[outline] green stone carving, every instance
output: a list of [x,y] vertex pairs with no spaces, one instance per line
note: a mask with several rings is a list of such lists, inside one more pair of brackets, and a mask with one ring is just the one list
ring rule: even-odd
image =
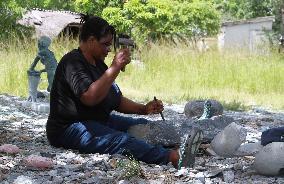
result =
[[206,100],[204,104],[204,108],[202,116],[198,119],[200,120],[204,119],[208,119],[212,117],[213,116],[213,112],[211,106],[212,108],[212,105],[210,101],[208,100]]

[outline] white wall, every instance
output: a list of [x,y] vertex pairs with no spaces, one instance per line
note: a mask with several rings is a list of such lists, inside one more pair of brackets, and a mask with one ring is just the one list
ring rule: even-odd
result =
[[252,23],[252,22],[240,24],[241,23],[237,24],[226,25],[221,28],[221,31],[218,37],[218,44],[220,49],[228,48],[232,48],[236,49],[240,48],[242,49],[246,48],[252,51],[253,50],[255,49],[257,45],[262,44],[262,42],[265,38],[263,29],[264,30],[272,31],[272,22],[273,21],[269,20],[268,21],[256,22]]

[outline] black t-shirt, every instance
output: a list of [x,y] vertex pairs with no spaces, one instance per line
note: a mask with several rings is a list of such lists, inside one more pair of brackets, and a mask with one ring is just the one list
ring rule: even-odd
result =
[[88,90],[91,84],[102,76],[108,67],[104,62],[97,62],[95,66],[87,62],[80,49],[75,49],[68,53],[62,58],[57,67],[54,78],[53,84],[50,95],[50,112],[47,123],[46,130],[48,139],[50,140],[61,134],[70,124],[81,121],[92,120],[103,122],[107,121],[112,110],[118,109],[121,99],[121,92],[118,86],[114,82],[112,85],[107,95],[99,104],[92,106],[85,106],[80,100],[81,95]]

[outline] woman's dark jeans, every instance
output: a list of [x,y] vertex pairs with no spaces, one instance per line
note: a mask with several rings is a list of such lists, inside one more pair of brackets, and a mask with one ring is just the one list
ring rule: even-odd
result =
[[134,118],[121,116],[112,114],[106,124],[94,121],[80,122],[74,123],[68,127],[60,138],[58,144],[67,149],[74,149],[78,150],[82,153],[90,153],[113,154],[124,154],[129,153],[135,158],[139,160],[147,163],[160,164],[168,164],[169,150],[166,149],[159,145],[151,145],[142,140],[137,139],[127,133],[126,132],[130,126],[140,124],[146,124],[148,120],[141,118]]

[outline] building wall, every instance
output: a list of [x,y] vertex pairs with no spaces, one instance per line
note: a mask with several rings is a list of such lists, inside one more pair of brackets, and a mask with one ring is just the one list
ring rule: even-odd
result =
[[261,44],[265,41],[265,31],[263,30],[271,31],[272,29],[272,22],[273,21],[269,20],[268,21],[258,22],[252,23],[251,21],[250,23],[238,24],[226,25],[221,28],[221,31],[218,37],[218,45],[220,49],[228,48],[241,49],[249,49],[250,51],[254,50]]

